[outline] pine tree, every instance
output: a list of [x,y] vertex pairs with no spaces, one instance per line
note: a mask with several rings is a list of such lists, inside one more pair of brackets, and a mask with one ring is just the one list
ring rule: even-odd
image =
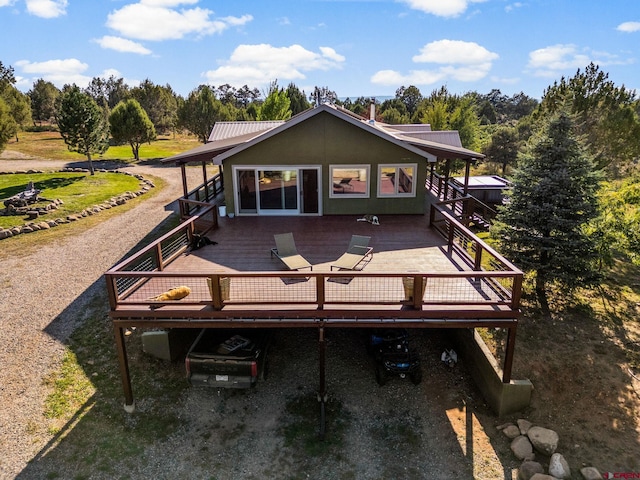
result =
[[102,154],[109,148],[108,137],[108,126],[103,111],[90,96],[82,92],[77,86],[74,85],[66,89],[61,98],[60,105],[56,115],[56,120],[61,134],[69,150],[83,154],[87,157],[91,174],[94,174],[92,159],[92,154]]
[[551,121],[543,134],[533,142],[531,150],[521,156],[513,178],[514,187],[507,204],[499,213],[492,234],[499,239],[502,252],[524,271],[535,272],[536,292],[543,307],[547,308],[547,288],[549,283],[555,282],[570,290],[592,284],[598,279],[596,264],[597,254],[594,242],[585,232],[585,225],[597,215],[597,194],[600,176],[594,171],[592,159],[586,153],[573,133],[573,123],[567,114],[561,114]]

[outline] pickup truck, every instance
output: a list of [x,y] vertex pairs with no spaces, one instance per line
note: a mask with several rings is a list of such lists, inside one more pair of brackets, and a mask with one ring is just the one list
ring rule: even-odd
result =
[[269,331],[261,329],[240,330],[236,329],[212,329],[202,329],[187,353],[185,361],[187,377],[190,384],[196,386],[204,386],[220,388],[253,388],[259,379],[264,380],[267,374],[267,353],[271,335]]

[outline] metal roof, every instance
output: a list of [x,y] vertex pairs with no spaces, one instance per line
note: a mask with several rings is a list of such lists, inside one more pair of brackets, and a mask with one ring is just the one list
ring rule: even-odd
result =
[[279,121],[245,121],[223,122],[216,122],[207,141],[212,142],[242,136],[252,133],[258,133],[266,131],[285,123],[282,119]]
[[220,164],[228,157],[310,118],[321,112],[327,112],[386,140],[410,150],[434,163],[438,158],[458,158],[462,159],[483,158],[483,154],[462,148],[457,131],[430,131],[430,126],[426,124],[390,125],[368,120],[344,109],[327,104],[323,104],[300,113],[286,121],[217,122],[212,131],[209,143],[191,150],[163,159],[165,163],[171,162],[184,163],[215,159],[213,163]]

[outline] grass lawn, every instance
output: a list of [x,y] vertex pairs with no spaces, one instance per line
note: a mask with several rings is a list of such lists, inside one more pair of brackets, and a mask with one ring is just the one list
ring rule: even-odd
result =
[[[70,152],[59,133],[55,132],[21,132],[17,143],[14,137],[5,148],[9,151],[16,151],[26,155],[47,159],[62,160],[73,162],[86,161],[86,156],[74,152]],[[157,140],[141,146],[139,151],[140,159],[161,159],[190,149],[202,144],[194,136],[183,134],[157,136]],[[103,155],[97,155],[92,159],[96,161],[103,160],[116,160],[128,162],[135,161],[129,144],[120,146],[111,146]]]
[[[139,191],[139,180],[129,175],[97,172],[94,176],[87,173],[76,173],[55,172],[51,173],[0,175],[0,200],[4,200],[25,190],[28,182],[33,181],[36,188],[41,190],[41,197],[48,200],[36,203],[32,206],[46,206],[50,200],[59,199],[64,202],[59,209],[50,211],[47,215],[42,215],[37,219],[44,221],[79,213],[84,209],[103,202],[127,191]],[[23,216],[0,216],[0,227],[8,228],[24,224],[29,220]]]

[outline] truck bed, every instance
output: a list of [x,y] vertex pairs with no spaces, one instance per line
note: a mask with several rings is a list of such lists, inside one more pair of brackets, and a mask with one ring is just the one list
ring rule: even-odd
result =
[[271,335],[269,331],[261,329],[240,330],[236,329],[203,329],[200,333],[187,353],[185,363],[188,379],[191,385],[221,388],[249,388],[254,386],[259,379],[265,379],[266,373],[267,351]]

